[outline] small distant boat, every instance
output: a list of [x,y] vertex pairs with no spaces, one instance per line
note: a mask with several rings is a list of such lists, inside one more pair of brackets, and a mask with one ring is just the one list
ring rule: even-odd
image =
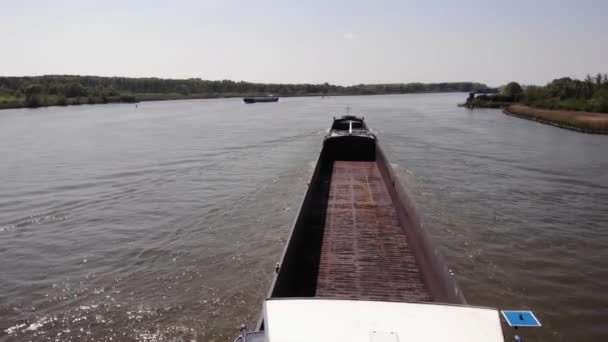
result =
[[246,103],[251,104],[249,103],[266,102],[278,102],[279,98],[278,97],[270,96],[263,96],[261,97],[246,97],[242,100]]

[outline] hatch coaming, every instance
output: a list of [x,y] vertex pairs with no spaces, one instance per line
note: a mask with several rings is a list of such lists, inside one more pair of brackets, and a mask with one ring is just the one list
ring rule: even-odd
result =
[[466,304],[466,300],[452,272],[435,242],[429,234],[414,203],[405,187],[403,187],[380,145],[377,144],[376,161],[388,190],[397,213],[401,226],[408,238],[424,280],[433,302],[456,304]]

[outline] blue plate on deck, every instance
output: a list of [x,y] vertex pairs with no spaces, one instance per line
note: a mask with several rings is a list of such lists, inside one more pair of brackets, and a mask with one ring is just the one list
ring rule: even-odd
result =
[[507,323],[512,327],[541,327],[541,324],[532,311],[507,310],[502,310],[501,312]]

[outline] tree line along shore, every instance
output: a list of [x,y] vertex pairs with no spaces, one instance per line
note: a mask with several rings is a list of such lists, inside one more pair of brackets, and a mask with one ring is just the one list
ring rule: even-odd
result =
[[142,101],[207,98],[256,96],[272,94],[276,96],[319,96],[392,94],[440,92],[466,92],[487,87],[483,84],[471,82],[432,83],[361,84],[350,86],[333,85],[328,83],[318,84],[270,84],[232,81],[228,80],[216,81],[197,79],[168,79],[57,75],[29,77],[0,77],[0,109],[11,108],[74,105],[119,102],[135,102]]
[[583,80],[573,79],[568,77],[556,79],[544,86],[522,86],[515,82],[511,82],[502,88],[500,94],[490,95],[479,95],[462,105],[471,108],[502,108],[505,113],[515,116],[582,132],[608,134],[608,74],[598,74],[594,77],[589,75]]

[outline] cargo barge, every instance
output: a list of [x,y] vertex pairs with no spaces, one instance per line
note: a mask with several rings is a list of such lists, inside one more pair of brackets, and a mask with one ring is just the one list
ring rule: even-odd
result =
[[400,184],[375,135],[368,129],[363,117],[345,116],[334,120],[329,133],[325,137],[321,153],[282,256],[256,328],[249,332],[243,330],[236,340],[240,342],[353,341],[451,341],[484,342],[503,341],[502,329],[497,309],[468,306],[450,270],[423,226],[411,199]]
[[278,97],[270,96],[265,96],[261,97],[247,97],[243,98],[243,101],[248,104],[262,102],[278,102],[279,98]]

